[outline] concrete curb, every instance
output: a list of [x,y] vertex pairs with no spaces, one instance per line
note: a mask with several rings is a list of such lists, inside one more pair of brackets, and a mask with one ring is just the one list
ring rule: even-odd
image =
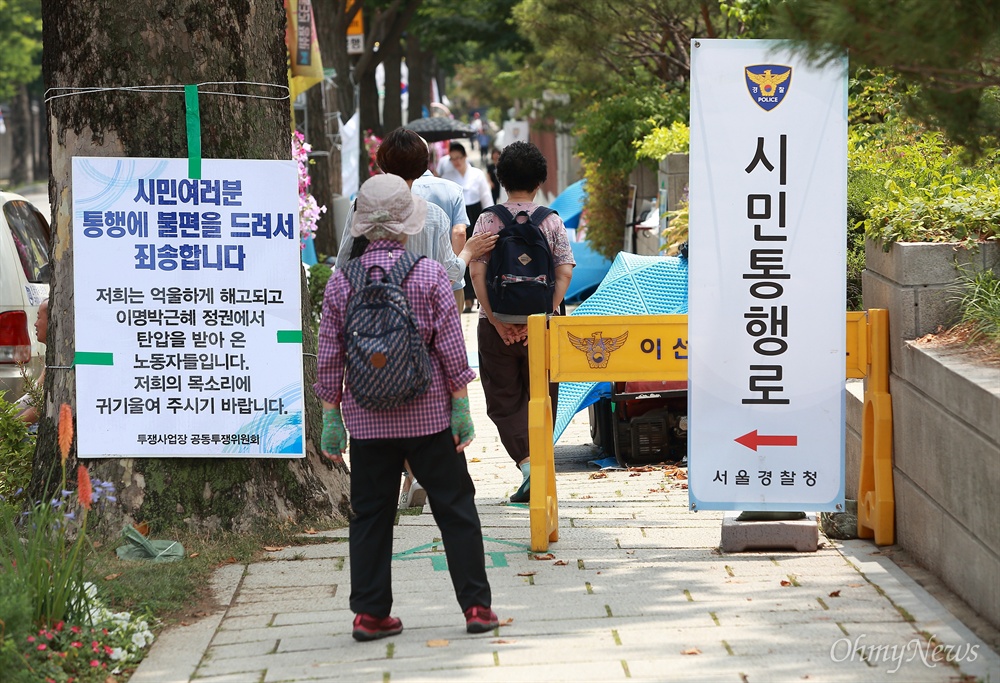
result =
[[212,577],[213,594],[221,607],[218,612],[187,626],[177,626],[161,633],[130,679],[130,683],[187,683],[194,675],[235,597],[246,570],[246,565],[229,565],[216,570]]

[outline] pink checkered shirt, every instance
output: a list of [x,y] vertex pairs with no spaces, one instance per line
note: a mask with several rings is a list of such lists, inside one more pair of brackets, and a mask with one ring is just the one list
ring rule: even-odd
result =
[[[351,394],[350,387],[344,387],[345,359],[344,316],[351,287],[342,271],[335,271],[326,286],[318,346],[318,380],[314,385],[315,392],[322,400],[332,404],[341,404],[346,427],[352,437],[361,439],[414,437],[437,433],[450,426],[451,393],[462,388],[476,377],[470,367],[454,296],[445,269],[435,261],[425,258],[416,264],[403,284],[421,334],[428,346],[432,368],[432,381],[427,391],[409,404],[395,409],[375,412],[358,407]],[[367,268],[376,264],[388,270],[402,251],[398,242],[377,239],[360,258]]]

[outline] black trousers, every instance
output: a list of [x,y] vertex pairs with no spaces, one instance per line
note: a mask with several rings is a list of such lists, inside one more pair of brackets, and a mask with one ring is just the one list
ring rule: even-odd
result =
[[[506,346],[495,328],[486,318],[480,318],[477,335],[479,352],[480,373],[487,406],[487,414],[496,426],[502,443],[513,461],[517,463],[530,455],[528,432],[528,405],[530,396],[528,354],[528,348],[521,342]],[[549,383],[549,394],[555,411],[558,398],[558,383]]]
[[427,492],[434,518],[441,532],[449,570],[456,595],[463,611],[473,606],[491,607],[491,590],[486,576],[483,537],[474,498],[475,488],[468,471],[464,454],[456,451],[451,431],[447,429],[435,434],[418,437],[394,439],[351,439],[351,502],[354,514],[350,522],[351,593],[350,606],[353,612],[370,614],[379,618],[388,616],[392,607],[391,564],[393,533],[403,461],[408,460],[412,473]]

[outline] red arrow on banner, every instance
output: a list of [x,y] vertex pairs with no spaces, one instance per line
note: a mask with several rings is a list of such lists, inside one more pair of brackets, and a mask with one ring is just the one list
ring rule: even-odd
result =
[[793,435],[759,435],[756,429],[733,440],[756,452],[759,446],[797,446],[797,436]]

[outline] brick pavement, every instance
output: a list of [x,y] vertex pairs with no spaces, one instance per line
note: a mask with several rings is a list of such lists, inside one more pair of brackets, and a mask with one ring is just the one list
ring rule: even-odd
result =
[[[445,567],[439,535],[427,506],[421,515],[400,517],[394,544],[394,612],[406,626],[401,635],[367,644],[352,641],[346,528],[325,533],[330,543],[280,551],[263,562],[220,568],[213,580],[224,612],[162,635],[134,676],[132,683],[225,683],[297,681],[694,681],[917,681],[1000,680],[1000,658],[867,541],[825,542],[816,553],[769,552],[722,555],[718,549],[722,512],[688,512],[685,483],[663,471],[613,472],[595,479],[586,413],[577,416],[556,447],[557,484],[560,497],[560,540],[550,546],[551,560],[529,552],[527,506],[506,503],[521,480],[485,413],[485,401],[478,380],[469,387],[478,436],[468,452],[483,527],[495,608],[505,625],[492,634],[467,636]],[[962,658],[959,663],[934,662],[930,636]],[[474,358],[476,316],[463,315],[463,325]]]

